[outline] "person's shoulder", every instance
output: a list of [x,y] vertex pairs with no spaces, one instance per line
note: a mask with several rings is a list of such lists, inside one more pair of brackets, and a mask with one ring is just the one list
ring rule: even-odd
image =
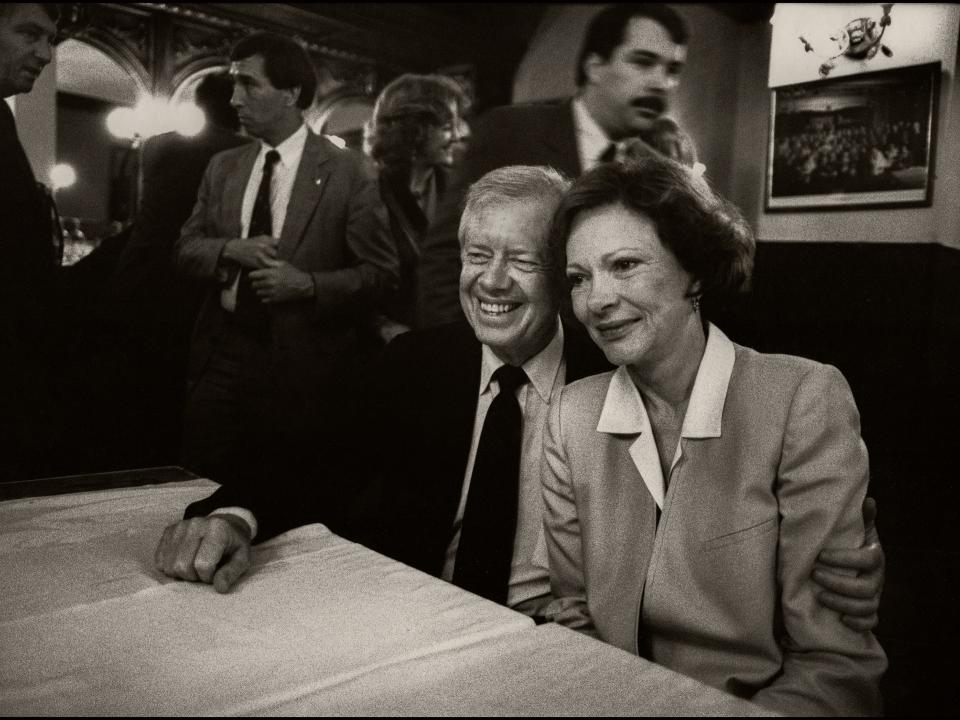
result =
[[481,116],[481,123],[488,125],[505,125],[538,123],[558,118],[570,113],[570,98],[564,98],[555,100],[536,102],[529,102],[493,107]]
[[835,366],[812,359],[789,354],[759,352],[751,348],[735,344],[736,355],[735,372],[741,387],[748,387],[763,395],[778,387],[793,394],[802,387],[811,388],[829,388],[844,389],[849,393],[849,386],[841,371]]
[[558,400],[557,416],[559,420],[559,429],[566,442],[591,442],[603,410],[608,389],[615,371],[607,372],[582,378],[564,386]]
[[344,144],[342,140],[326,135],[316,133],[308,128],[307,146],[317,153],[322,162],[332,161],[336,170],[349,173],[371,182],[376,182],[377,171],[370,159],[360,152]]
[[197,143],[202,146],[218,152],[244,147],[253,141],[253,138],[241,135],[228,129],[213,126],[197,137]]
[[397,336],[387,345],[385,352],[388,357],[403,358],[428,365],[447,365],[458,362],[463,356],[479,351],[480,344],[467,321],[457,321],[439,325],[429,328],[414,330]]
[[602,405],[615,370],[610,370],[578,379],[564,386],[562,393],[562,402],[565,412],[583,410],[595,410]]
[[240,136],[241,144],[220,151],[214,154],[211,158],[208,167],[213,171],[217,171],[232,164],[237,162],[251,151],[252,146],[256,141],[253,139],[245,139]]

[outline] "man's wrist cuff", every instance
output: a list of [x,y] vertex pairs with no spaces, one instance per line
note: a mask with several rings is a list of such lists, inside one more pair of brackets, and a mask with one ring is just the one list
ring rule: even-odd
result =
[[219,508],[211,512],[208,517],[219,515],[228,515],[236,517],[242,520],[248,527],[250,531],[250,538],[251,542],[257,536],[258,525],[255,517],[251,511],[241,507],[227,507],[223,508]]

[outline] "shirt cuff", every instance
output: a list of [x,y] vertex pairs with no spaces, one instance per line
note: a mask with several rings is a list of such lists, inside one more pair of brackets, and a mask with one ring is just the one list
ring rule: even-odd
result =
[[244,508],[232,506],[217,509],[211,512],[208,517],[219,515],[230,515],[237,517],[245,522],[250,530],[250,538],[251,542],[257,536],[258,524],[252,512]]

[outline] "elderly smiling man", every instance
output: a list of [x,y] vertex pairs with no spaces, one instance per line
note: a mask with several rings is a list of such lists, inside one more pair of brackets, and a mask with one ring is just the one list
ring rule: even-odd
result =
[[[533,561],[541,527],[540,461],[542,432],[551,404],[564,384],[609,367],[584,334],[563,326],[558,317],[561,293],[550,272],[546,237],[566,182],[552,169],[512,165],[489,173],[471,186],[459,230],[463,261],[459,297],[469,324],[452,324],[398,336],[358,390],[354,417],[321,448],[322,462],[311,481],[288,485],[288,492],[223,489],[187,509],[187,519],[167,527],[155,553],[158,568],[174,577],[213,584],[225,593],[249,566],[251,538],[261,541],[301,524],[322,521],[335,531],[415,567],[537,618],[550,598],[547,570]],[[877,570],[872,576],[847,577],[836,589],[849,595],[841,608],[853,623],[875,624]],[[839,560],[850,567],[871,566],[861,549],[839,551]]]

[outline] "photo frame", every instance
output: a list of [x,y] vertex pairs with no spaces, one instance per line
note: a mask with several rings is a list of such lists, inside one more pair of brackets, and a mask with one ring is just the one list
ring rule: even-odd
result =
[[766,208],[767,212],[875,207],[930,206],[932,197],[941,65],[937,62],[827,79],[774,88],[771,92],[771,110],[766,181]]

